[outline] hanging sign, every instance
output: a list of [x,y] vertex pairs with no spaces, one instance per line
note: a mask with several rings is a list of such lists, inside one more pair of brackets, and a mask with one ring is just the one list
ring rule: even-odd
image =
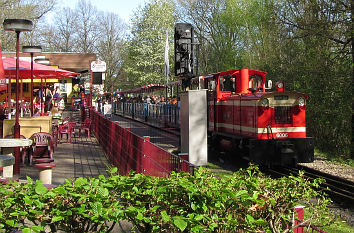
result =
[[105,72],[106,70],[106,64],[105,62],[100,60],[95,60],[97,61],[92,61],[91,64],[91,72]]

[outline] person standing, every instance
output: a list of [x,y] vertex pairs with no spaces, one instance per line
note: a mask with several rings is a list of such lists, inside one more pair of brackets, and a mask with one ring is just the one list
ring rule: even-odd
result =
[[46,112],[51,111],[51,107],[52,103],[51,102],[53,98],[53,91],[52,93],[53,89],[52,91],[53,88],[50,86],[48,86],[45,93],[46,94],[45,99],[45,105],[44,109]]
[[[59,86],[55,86],[57,87],[55,88],[53,96],[54,100],[56,100],[61,97],[61,92]],[[60,99],[57,101],[55,102],[58,102],[60,101]]]

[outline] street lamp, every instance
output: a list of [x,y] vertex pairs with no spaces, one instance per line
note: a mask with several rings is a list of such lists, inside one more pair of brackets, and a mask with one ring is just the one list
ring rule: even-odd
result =
[[[42,76],[41,77],[41,84],[40,89],[41,97],[40,95],[41,111],[41,115],[45,114],[44,113],[44,105],[43,100],[45,96],[44,93],[43,89],[43,85]],[[41,64],[44,65],[49,65],[50,63],[49,64],[49,59],[43,58],[37,58],[36,60],[35,58],[35,63]]]
[[31,89],[30,87],[31,93],[30,98],[31,102],[30,107],[31,105],[31,115],[32,117],[34,112],[33,103],[33,88],[34,90],[33,83],[33,57],[34,53],[41,53],[42,49],[41,46],[23,46],[22,49],[23,53],[30,53],[31,57]]
[[[3,23],[4,30],[7,31],[12,31],[16,32],[16,87],[16,119],[14,127],[14,138],[20,138],[20,134],[19,113],[19,42],[20,32],[24,31],[31,31],[32,29],[32,25],[33,25],[32,21],[24,19],[5,19]],[[20,148],[16,146],[14,151],[15,159],[14,174],[19,174],[20,172]]]

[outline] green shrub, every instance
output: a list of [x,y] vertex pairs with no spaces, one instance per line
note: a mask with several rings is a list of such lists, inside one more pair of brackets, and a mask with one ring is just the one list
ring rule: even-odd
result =
[[316,180],[311,182],[303,178],[301,173],[297,176],[278,179],[271,179],[260,173],[256,166],[235,173],[230,177],[219,179],[213,176],[208,170],[201,168],[192,175],[185,173],[173,173],[168,177],[164,178],[132,173],[128,176],[121,176],[116,174],[116,169],[112,169],[110,177],[99,176],[99,178],[68,180],[64,184],[52,189],[45,188],[40,182],[29,179],[27,184],[20,184],[16,182],[0,186],[0,228],[6,232],[16,229],[20,229],[24,232],[49,230],[53,232],[60,230],[67,232],[110,232],[117,223],[122,220],[130,221],[139,232],[239,232],[243,231],[256,232],[280,232],[292,227],[291,223],[295,204],[305,204],[311,210],[311,214],[305,221],[310,223],[325,217],[326,207],[329,202],[321,192],[316,191],[320,181]]

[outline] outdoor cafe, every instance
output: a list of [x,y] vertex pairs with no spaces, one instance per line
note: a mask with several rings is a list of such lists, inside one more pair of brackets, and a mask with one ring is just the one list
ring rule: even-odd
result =
[[[71,79],[80,74],[47,65],[34,63],[32,54],[41,52],[41,46],[23,46],[23,52],[31,53],[31,62],[24,61],[19,55],[19,36],[21,31],[30,31],[32,27],[32,22],[28,20],[12,19],[8,19],[3,22],[5,31],[15,31],[17,36],[16,51],[16,57],[8,57],[2,58],[0,49],[0,111],[1,133],[0,146],[1,150],[0,165],[3,169],[3,177],[12,177],[12,165],[14,165],[13,173],[19,174],[20,170],[20,162],[24,163],[27,158],[31,164],[35,156],[39,154],[47,153],[48,159],[44,161],[47,165],[37,167],[47,171],[48,166],[51,167],[52,157],[54,146],[59,140],[61,133],[66,133],[68,138],[72,131],[69,124],[62,121],[58,105],[60,101],[60,96],[53,97],[52,87],[62,79]],[[14,156],[9,155],[11,151],[5,151],[10,147]],[[66,125],[65,129],[61,126]]]

